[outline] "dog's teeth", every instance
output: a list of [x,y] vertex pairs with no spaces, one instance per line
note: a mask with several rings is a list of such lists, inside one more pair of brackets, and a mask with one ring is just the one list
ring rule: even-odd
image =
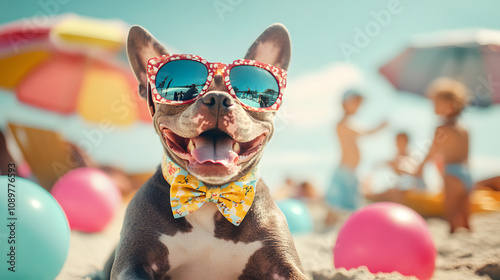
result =
[[233,146],[233,151],[238,154],[240,153],[241,147],[240,149],[240,144],[237,142],[235,142]]
[[187,148],[187,152],[190,153],[191,153],[192,150],[195,149],[195,146],[192,140],[189,140],[189,142]]

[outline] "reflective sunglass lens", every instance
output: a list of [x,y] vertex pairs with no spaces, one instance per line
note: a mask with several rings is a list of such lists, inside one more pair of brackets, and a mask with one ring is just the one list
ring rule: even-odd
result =
[[190,100],[196,97],[201,91],[206,82],[208,71],[206,67],[200,62],[189,60],[174,60],[176,61],[171,61],[162,66],[158,71],[155,83],[159,94],[165,99],[175,101],[183,101]]
[[245,65],[240,65],[232,68],[229,75],[231,84],[239,100],[246,105],[257,108],[264,108],[271,107],[277,100],[279,93],[279,86],[274,76],[266,70],[255,66]]

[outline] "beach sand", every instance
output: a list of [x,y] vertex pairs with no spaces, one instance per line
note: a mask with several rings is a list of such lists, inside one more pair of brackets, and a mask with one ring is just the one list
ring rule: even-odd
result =
[[[471,222],[474,229],[474,233],[460,232],[450,236],[448,232],[448,225],[444,220],[436,218],[426,219],[438,252],[436,263],[436,269],[432,279],[449,280],[500,279],[500,212],[495,213],[481,213],[472,215]],[[343,213],[333,227],[311,234],[300,236],[294,236],[297,249],[305,271],[310,278],[316,280],[393,279],[416,279],[412,277],[404,277],[398,273],[384,274],[371,274],[365,269],[355,269],[347,271],[343,269],[335,270],[333,264],[333,255],[332,250],[339,229],[343,221],[348,217],[349,213]],[[71,232],[71,240],[69,256],[57,280],[66,280],[79,279],[83,276],[103,267],[109,255],[117,244],[125,207],[124,205],[122,210],[112,223],[101,233],[87,234],[75,231]]]
[[[500,212],[495,213],[481,213],[472,215],[471,221],[474,232],[460,231],[450,236],[448,225],[444,220],[437,218],[431,218],[426,220],[437,250],[436,268],[432,279],[447,280],[500,279]],[[304,268],[312,280],[340,280],[363,279],[415,279],[412,277],[404,277],[397,273],[372,275],[365,269],[358,269],[347,271],[341,269],[336,271],[333,267],[333,255],[332,251],[340,225],[349,216],[346,214],[341,216],[338,225],[333,228],[322,233],[316,233],[303,236],[295,237],[296,245]]]

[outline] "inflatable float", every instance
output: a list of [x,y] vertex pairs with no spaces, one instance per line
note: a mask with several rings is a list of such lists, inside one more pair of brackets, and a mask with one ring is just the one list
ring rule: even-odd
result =
[[[400,203],[413,209],[423,216],[444,216],[444,193],[431,194],[419,191],[409,190],[405,192],[402,200]],[[498,191],[483,189],[477,189],[472,191],[470,198],[471,210],[472,213],[481,212],[489,212],[500,211],[500,192]]]

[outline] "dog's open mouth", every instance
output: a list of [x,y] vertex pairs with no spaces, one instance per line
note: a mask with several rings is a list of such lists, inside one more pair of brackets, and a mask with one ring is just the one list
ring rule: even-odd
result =
[[220,164],[227,168],[233,167],[240,163],[251,159],[261,148],[266,137],[265,133],[248,142],[237,142],[226,133],[218,129],[208,130],[193,138],[185,138],[178,135],[166,128],[162,128],[163,137],[170,150],[182,159],[187,160],[190,165],[199,164]]

